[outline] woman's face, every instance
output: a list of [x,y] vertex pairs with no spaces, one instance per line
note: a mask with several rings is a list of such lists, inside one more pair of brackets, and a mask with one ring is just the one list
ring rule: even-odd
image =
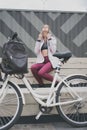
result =
[[47,35],[49,32],[49,26],[48,25],[44,25],[42,29],[42,33],[43,37],[47,37]]

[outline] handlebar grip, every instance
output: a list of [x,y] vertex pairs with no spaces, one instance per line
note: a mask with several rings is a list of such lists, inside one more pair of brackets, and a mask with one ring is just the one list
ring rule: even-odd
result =
[[16,38],[17,38],[18,35],[17,32],[15,32],[12,37],[11,39],[14,40]]

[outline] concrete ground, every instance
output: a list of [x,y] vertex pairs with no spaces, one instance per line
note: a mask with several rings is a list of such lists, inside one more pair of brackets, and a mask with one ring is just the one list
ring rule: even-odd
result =
[[68,130],[66,129],[73,130],[87,130],[87,127],[75,128],[72,127],[65,122],[56,122],[54,123],[48,123],[34,124],[17,124],[13,126],[10,130],[61,130],[59,129],[64,130]]

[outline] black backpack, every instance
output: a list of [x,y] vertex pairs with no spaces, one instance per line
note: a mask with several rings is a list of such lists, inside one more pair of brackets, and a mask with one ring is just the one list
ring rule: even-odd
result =
[[25,48],[24,44],[22,42],[16,41],[12,40],[14,41],[10,41],[4,44],[2,54],[2,64],[1,64],[3,69],[5,73],[12,74],[18,74],[22,73],[20,74],[26,73],[28,72],[27,67],[28,62],[27,64],[28,60],[28,55]]

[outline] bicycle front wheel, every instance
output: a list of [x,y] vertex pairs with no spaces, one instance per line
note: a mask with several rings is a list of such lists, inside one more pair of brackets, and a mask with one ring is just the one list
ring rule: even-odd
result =
[[[65,79],[66,83],[71,87],[72,87],[73,91],[75,91],[79,96],[83,100],[75,102],[66,104],[67,105],[63,104],[62,104],[58,106],[57,105],[57,110],[63,118],[66,121],[71,125],[78,127],[87,126],[87,76],[81,75],[75,75],[71,76]],[[63,102],[67,102],[79,99],[77,98],[78,97],[74,95],[73,97],[73,94],[69,88],[62,82],[59,87],[58,92],[57,90],[56,102],[63,103]]]
[[[13,126],[16,122],[20,116],[22,111],[23,105],[21,95],[19,90],[14,84],[9,81],[3,93],[0,97],[0,130],[7,130]],[[0,78],[0,89],[2,89],[3,83],[3,82]]]

